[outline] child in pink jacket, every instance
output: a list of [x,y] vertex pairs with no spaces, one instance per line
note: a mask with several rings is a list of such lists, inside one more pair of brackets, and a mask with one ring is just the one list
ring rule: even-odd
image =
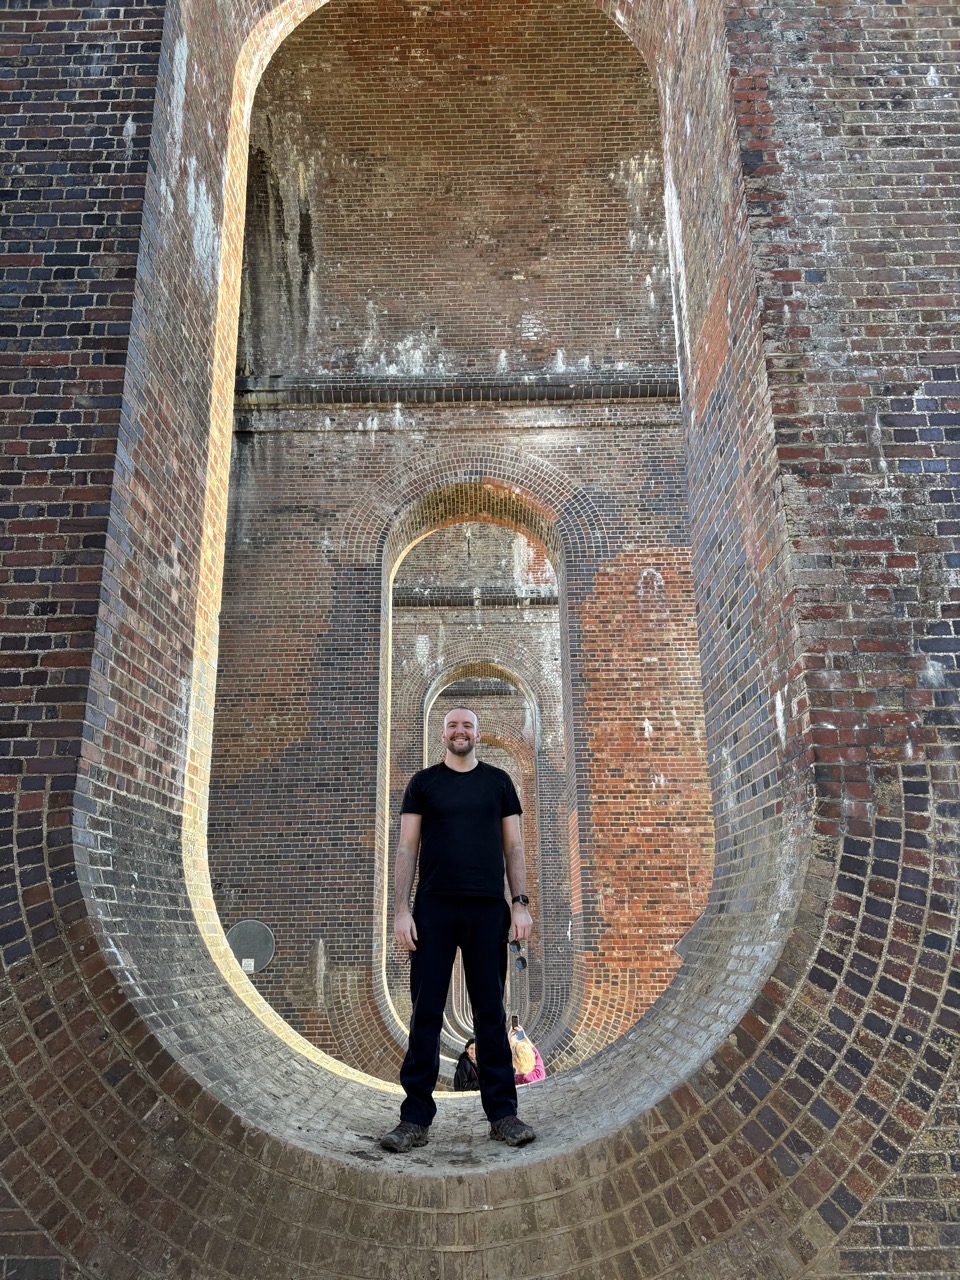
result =
[[509,1037],[516,1082],[517,1086],[545,1079],[545,1069],[541,1056],[535,1046],[526,1036],[522,1028],[518,1027],[510,1030]]

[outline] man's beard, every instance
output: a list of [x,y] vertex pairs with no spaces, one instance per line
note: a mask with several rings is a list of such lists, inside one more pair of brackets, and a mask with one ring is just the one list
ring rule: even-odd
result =
[[460,756],[464,756],[468,754],[474,749],[475,742],[459,739],[454,741],[448,740],[446,746],[454,754]]

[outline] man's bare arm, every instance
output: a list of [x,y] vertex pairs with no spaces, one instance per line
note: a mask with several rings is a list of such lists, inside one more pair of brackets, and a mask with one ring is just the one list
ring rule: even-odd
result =
[[[505,864],[508,883],[512,897],[526,894],[526,875],[525,860],[519,815],[512,815],[502,820],[502,832]],[[513,933],[516,940],[521,941],[528,939],[532,930],[532,920],[529,910],[522,904],[512,904]]]
[[405,950],[412,951],[416,949],[417,932],[410,909],[410,899],[418,858],[421,830],[421,815],[405,813],[401,815],[400,832],[395,861],[394,918],[394,931],[397,942]]

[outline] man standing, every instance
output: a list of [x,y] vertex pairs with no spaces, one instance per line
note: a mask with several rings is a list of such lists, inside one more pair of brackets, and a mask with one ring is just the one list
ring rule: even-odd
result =
[[[517,1097],[503,1004],[508,936],[512,928],[517,941],[528,939],[532,930],[520,826],[521,806],[511,779],[504,771],[477,760],[475,748],[480,735],[476,714],[467,708],[453,708],[443,720],[444,761],[414,774],[405,791],[396,861],[394,933],[399,946],[410,953],[412,1010],[408,1049],[399,1077],[405,1092],[399,1125],[380,1139],[383,1149],[401,1153],[426,1144],[436,1109],[433,1094],[439,1071],[439,1048],[442,1019],[456,952],[459,947],[473,1013],[481,1102],[491,1124],[490,1137],[517,1147],[534,1140],[536,1132],[517,1118]],[[419,879],[413,913],[408,905],[419,859]],[[504,866],[513,904],[508,909],[503,892]]]

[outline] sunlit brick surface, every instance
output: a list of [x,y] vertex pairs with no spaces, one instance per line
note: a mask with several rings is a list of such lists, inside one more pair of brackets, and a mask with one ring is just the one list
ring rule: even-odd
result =
[[[676,977],[638,1025],[589,1061],[524,1092],[539,1141],[520,1154],[488,1142],[472,1099],[444,1097],[431,1145],[407,1161],[381,1154],[372,1138],[396,1118],[397,1092],[329,1059],[274,1018],[231,960],[217,922],[204,847],[250,115],[255,84],[272,54],[312,7],[188,2],[175,10],[18,7],[4,22],[4,237],[3,389],[4,805],[10,844],[2,896],[0,1225],[6,1274],[59,1280],[259,1277],[638,1277],[954,1277],[960,1270],[955,1218],[957,998],[955,449],[960,393],[956,339],[957,6],[949,3],[748,6],[689,0],[582,7],[585,32],[603,12],[644,55],[659,98],[666,236],[677,325],[691,569],[717,855],[709,905]],[[437,521],[426,497],[474,472],[505,481],[505,456],[483,440],[456,466],[414,467],[403,512],[375,487],[356,492],[334,555],[346,579],[383,599],[364,571]],[[509,466],[529,494],[528,530],[543,540],[558,510],[577,556],[615,560],[617,528],[605,506],[514,450]],[[464,53],[483,20],[455,5]],[[570,865],[589,872],[592,852],[570,836]]]

